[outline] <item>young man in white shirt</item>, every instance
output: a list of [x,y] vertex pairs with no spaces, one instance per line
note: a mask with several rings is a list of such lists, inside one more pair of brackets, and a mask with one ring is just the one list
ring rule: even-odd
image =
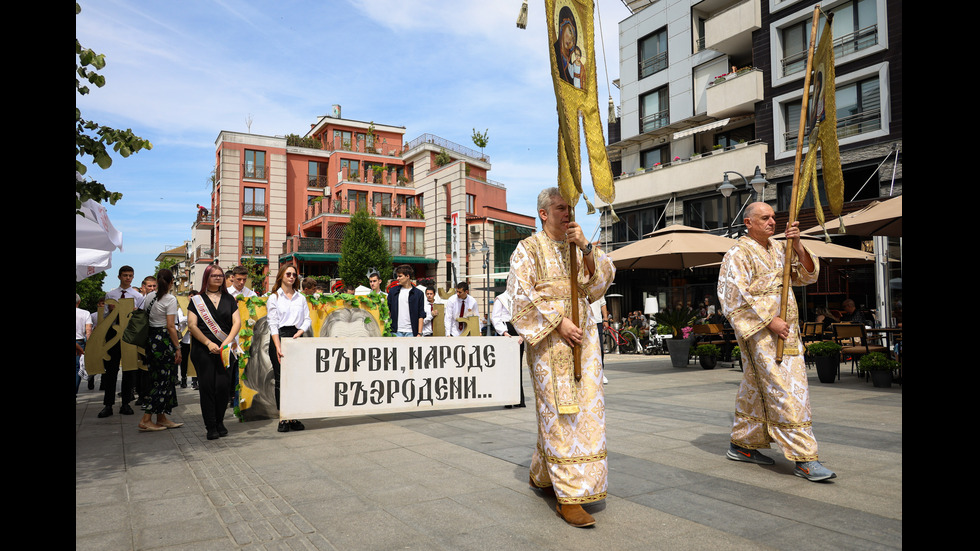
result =
[[395,332],[395,336],[402,337],[419,336],[422,332],[425,315],[425,300],[422,292],[412,284],[412,278],[414,271],[410,265],[405,264],[397,267],[395,272],[399,286],[393,289],[387,297],[389,312]]
[[479,317],[479,311],[478,304],[474,298],[468,294],[469,288],[468,283],[464,282],[459,282],[456,287],[456,294],[447,301],[445,311],[445,324],[446,336],[452,337],[459,336],[462,332],[464,324],[456,321],[458,317],[469,317],[474,316]]
[[255,292],[245,286],[248,275],[247,270],[242,266],[236,266],[231,270],[232,274],[230,279],[232,283],[228,290],[233,297],[237,297],[238,295],[242,295],[246,298],[254,297],[257,296]]
[[[116,385],[120,369],[121,351],[120,344],[117,344],[108,350],[109,359],[104,361],[104,368],[103,383],[105,391],[104,398],[104,407],[98,414],[99,419],[113,415],[112,407],[115,401]],[[106,296],[106,300],[134,299],[134,309],[142,309],[144,300],[143,295],[131,285],[134,278],[134,270],[131,266],[125,265],[118,270],[119,287],[108,292]],[[122,380],[122,404],[119,410],[120,414],[129,415],[135,414],[129,403],[133,400],[133,393],[135,372],[133,370],[123,371]],[[110,340],[118,333],[113,329],[109,329],[106,335],[106,340]],[[112,311],[115,306],[107,306],[107,311]]]

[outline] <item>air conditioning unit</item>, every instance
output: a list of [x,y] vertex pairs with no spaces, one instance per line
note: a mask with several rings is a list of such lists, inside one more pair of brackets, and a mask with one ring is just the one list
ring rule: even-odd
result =
[[475,235],[479,235],[480,233],[480,227],[476,225],[473,225],[469,227],[470,231],[471,234]]

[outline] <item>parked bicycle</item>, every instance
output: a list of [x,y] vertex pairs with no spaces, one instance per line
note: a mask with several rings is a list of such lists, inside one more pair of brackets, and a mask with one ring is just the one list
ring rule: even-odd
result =
[[640,353],[640,348],[636,336],[630,331],[618,329],[619,324],[617,323],[607,328],[602,340],[603,352],[610,353],[618,347],[619,353],[623,354],[634,353]]

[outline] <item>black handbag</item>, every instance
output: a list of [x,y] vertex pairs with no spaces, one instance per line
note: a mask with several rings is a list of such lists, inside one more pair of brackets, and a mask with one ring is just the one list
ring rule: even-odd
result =
[[145,349],[148,340],[149,324],[149,312],[157,298],[155,296],[148,308],[135,310],[131,314],[129,321],[122,337],[122,341]]

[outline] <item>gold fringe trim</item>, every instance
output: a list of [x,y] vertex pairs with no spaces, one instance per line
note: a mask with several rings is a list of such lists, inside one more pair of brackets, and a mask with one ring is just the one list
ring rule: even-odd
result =
[[585,504],[600,501],[607,497],[607,492],[602,492],[594,495],[579,497],[558,497],[557,499],[558,503],[565,504]]
[[762,424],[784,429],[794,429],[807,428],[812,426],[812,422],[809,421],[800,423],[787,423],[772,421],[767,421],[766,419],[748,415],[736,411],[735,416],[744,419]]
[[565,458],[561,458],[547,454],[538,444],[537,448],[540,456],[546,458],[544,459],[549,463],[558,465],[571,464],[590,463],[607,459],[607,452],[603,451],[595,454],[584,456]]

